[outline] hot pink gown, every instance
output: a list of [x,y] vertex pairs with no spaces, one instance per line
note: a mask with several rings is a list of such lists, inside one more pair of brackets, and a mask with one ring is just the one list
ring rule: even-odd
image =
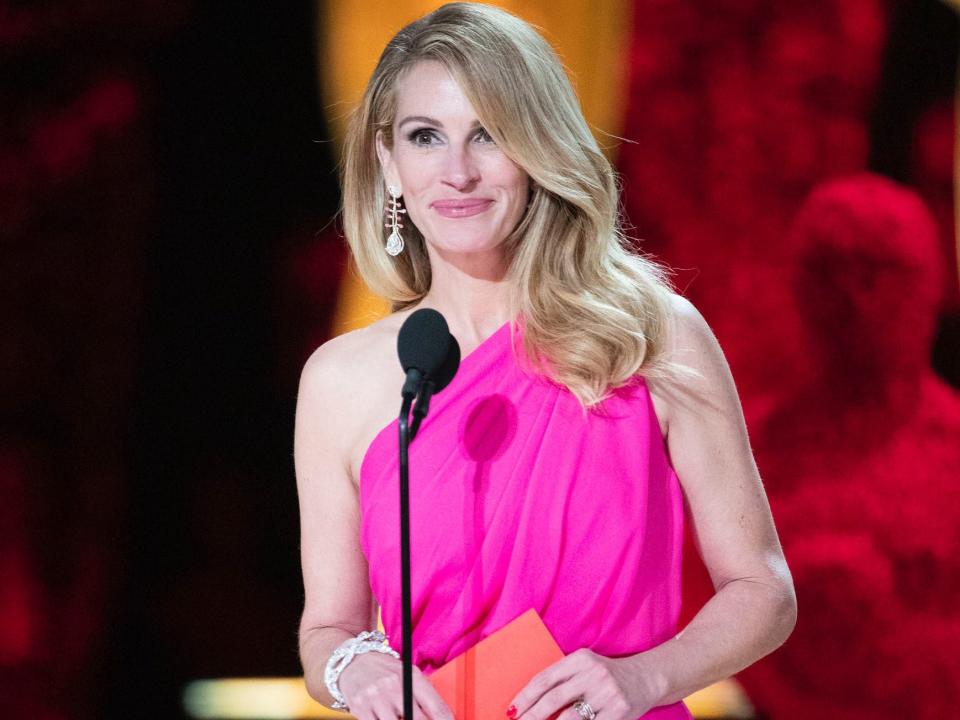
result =
[[[410,448],[410,474],[413,661],[426,675],[532,607],[536,609],[564,653],[584,647],[610,657],[636,654],[675,636],[681,603],[681,558],[684,516],[681,489],[671,466],[646,384],[641,377],[606,402],[608,416],[584,415],[576,398],[568,390],[523,371],[512,355],[508,322],[464,358],[453,382],[432,400],[430,413]],[[368,562],[370,585],[381,608],[384,630],[399,653],[402,642],[397,421],[381,430],[365,453],[360,472],[361,545]],[[680,702],[655,708],[641,717],[667,720],[692,718],[686,706]]]

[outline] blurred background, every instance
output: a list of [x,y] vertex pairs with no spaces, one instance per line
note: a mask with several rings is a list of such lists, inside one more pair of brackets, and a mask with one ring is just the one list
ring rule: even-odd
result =
[[[300,367],[313,349],[332,335],[366,324],[386,310],[351,273],[337,219],[339,138],[383,45],[400,27],[441,3],[163,0],[0,1],[0,425],[0,714],[17,719],[293,717],[318,713],[284,681],[255,683],[218,705],[227,684],[197,685],[195,680],[298,677],[297,624],[303,604],[291,432]],[[540,28],[564,59],[598,139],[623,176],[624,210],[639,246],[675,268],[675,285],[701,309],[721,341],[738,384],[758,463],[798,591],[801,620],[785,646],[737,676],[735,699],[697,707],[698,716],[780,718],[947,718],[960,703],[960,308],[956,226],[958,6],[946,0],[809,0],[802,2],[647,0],[501,2]],[[688,537],[683,624],[713,591]]]

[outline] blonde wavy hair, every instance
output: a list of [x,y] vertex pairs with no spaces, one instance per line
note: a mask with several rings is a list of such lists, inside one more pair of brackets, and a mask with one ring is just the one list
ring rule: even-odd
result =
[[532,197],[524,216],[505,242],[512,313],[522,322],[524,354],[534,370],[568,388],[586,409],[599,407],[603,400],[637,375],[676,379],[686,368],[663,357],[672,290],[664,267],[631,248],[620,226],[618,179],[588,127],[564,69],[550,45],[530,25],[502,9],[475,3],[449,3],[401,29],[385,48],[348,127],[341,170],[344,230],[359,274],[372,291],[390,300],[394,312],[420,302],[431,286],[431,269],[423,236],[408,217],[404,231],[406,250],[395,258],[386,254],[383,210],[386,201],[385,182],[375,149],[376,132],[382,129],[385,143],[392,147],[396,102],[394,89],[405,71],[424,59],[440,62],[455,78],[476,111],[481,123],[502,151],[531,177]]

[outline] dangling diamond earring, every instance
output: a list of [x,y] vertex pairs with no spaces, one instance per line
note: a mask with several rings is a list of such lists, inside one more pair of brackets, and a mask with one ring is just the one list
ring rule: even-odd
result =
[[387,240],[385,250],[392,256],[397,256],[404,250],[404,241],[399,231],[403,226],[399,214],[405,214],[406,210],[400,206],[399,198],[400,194],[399,189],[395,186],[391,185],[387,187],[390,195],[388,202],[388,207],[384,209],[389,219],[384,227],[393,229]]

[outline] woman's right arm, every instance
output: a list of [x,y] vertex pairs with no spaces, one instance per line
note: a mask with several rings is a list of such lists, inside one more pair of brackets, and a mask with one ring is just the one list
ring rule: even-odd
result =
[[[350,407],[358,407],[357,391],[362,374],[356,363],[357,352],[339,337],[316,350],[303,368],[298,396],[294,440],[294,452],[301,526],[301,557],[305,602],[299,629],[299,651],[308,693],[324,705],[331,706],[334,700],[323,681],[326,663],[338,645],[362,631],[376,628],[377,610],[368,582],[368,566],[360,546],[360,519],[358,491],[349,471],[349,442],[356,427],[345,415]],[[402,714],[402,661],[377,651],[357,655],[341,673],[338,687],[358,720],[393,720]],[[453,720],[449,708],[419,669],[414,667],[414,720]]]
[[359,500],[347,467],[347,451],[342,414],[349,406],[345,400],[336,360],[338,342],[332,341],[315,351],[305,365],[301,376],[297,402],[294,439],[294,456],[300,514],[301,556],[305,603],[299,629],[299,649],[308,693],[327,707],[335,702],[325,686],[323,676],[326,663],[335,648],[349,638],[376,627],[376,610],[368,582],[366,561],[360,549]]

